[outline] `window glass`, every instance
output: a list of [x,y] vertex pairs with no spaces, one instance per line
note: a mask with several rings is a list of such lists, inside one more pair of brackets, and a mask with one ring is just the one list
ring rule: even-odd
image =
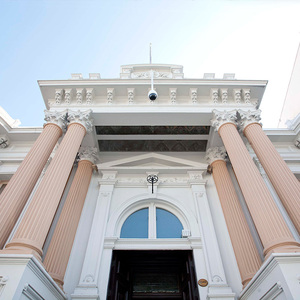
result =
[[136,211],[127,218],[122,227],[120,237],[123,238],[148,238],[148,208],[147,208]]
[[169,212],[163,209],[157,207],[156,212],[156,222],[157,234],[157,238],[181,238],[183,226],[176,216]]

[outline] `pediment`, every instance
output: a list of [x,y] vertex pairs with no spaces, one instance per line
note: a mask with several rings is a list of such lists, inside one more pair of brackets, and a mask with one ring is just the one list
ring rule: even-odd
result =
[[121,169],[119,170],[126,169],[154,169],[161,170],[159,169],[195,170],[207,170],[207,164],[205,164],[193,161],[156,153],[146,153],[148,154],[143,154],[126,158],[98,164],[98,170],[117,169]]

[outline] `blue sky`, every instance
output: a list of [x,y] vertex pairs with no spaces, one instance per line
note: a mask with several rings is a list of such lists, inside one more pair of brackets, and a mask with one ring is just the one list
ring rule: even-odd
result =
[[264,127],[276,127],[300,40],[300,1],[278,0],[160,0],[110,0],[76,0],[0,0],[0,85],[1,91],[0,104],[13,118],[21,120],[23,126],[41,126],[43,122],[43,111],[45,107],[36,81],[44,79],[69,79],[71,73],[83,73],[84,77],[88,77],[88,73],[99,72],[102,78],[115,78],[119,76],[120,65],[149,62],[149,42],[153,45],[153,63],[168,63],[184,65],[185,78],[201,78],[205,72],[215,72],[217,77],[222,77],[224,73],[236,73],[237,79],[265,79],[270,81],[262,104]]

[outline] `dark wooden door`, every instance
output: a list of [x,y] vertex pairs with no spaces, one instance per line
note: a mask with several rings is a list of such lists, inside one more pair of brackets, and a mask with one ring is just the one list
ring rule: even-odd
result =
[[125,299],[132,300],[144,300],[148,299],[163,300],[199,300],[198,288],[192,251],[114,251],[112,259],[109,284],[108,287],[107,300],[121,300]]

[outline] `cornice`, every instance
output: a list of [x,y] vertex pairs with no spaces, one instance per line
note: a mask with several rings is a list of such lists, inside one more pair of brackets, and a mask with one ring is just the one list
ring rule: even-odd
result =
[[[263,80],[239,80],[209,79],[211,80],[203,79],[161,79],[157,78],[159,79],[155,79],[155,83],[159,85],[183,85],[196,84],[202,86],[206,85],[209,86],[227,86],[238,86],[265,87],[269,81]],[[64,80],[38,80],[39,87],[54,86],[72,86],[101,85],[112,85],[112,83],[115,85],[142,85],[149,84],[149,79],[122,79],[119,78],[115,79],[92,79]]]

